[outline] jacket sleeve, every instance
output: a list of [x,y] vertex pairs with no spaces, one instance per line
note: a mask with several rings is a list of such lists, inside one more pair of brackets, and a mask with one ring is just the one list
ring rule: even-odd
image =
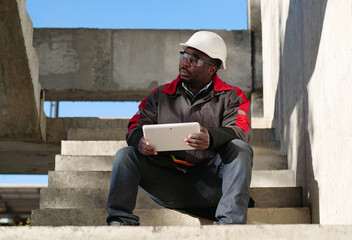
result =
[[128,131],[126,135],[126,139],[127,143],[129,146],[133,146],[137,148],[140,140],[143,136],[142,126],[144,125],[151,124],[156,124],[157,122],[157,118],[158,100],[157,102],[158,96],[157,89],[158,88],[154,89],[152,93],[151,93],[140,103],[138,112],[133,116],[129,122],[128,127]]
[[218,128],[208,128],[209,133],[211,140],[210,149],[219,149],[223,145],[229,141],[233,139],[240,139],[248,143],[249,143],[252,134],[252,130],[250,124],[250,101],[240,89],[235,87],[235,89],[231,91],[228,101],[223,114],[222,127]]

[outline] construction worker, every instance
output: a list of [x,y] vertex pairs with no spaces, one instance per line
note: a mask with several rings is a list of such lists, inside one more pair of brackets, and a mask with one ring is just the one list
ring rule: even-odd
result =
[[[213,219],[219,224],[245,224],[247,220],[247,211],[250,198],[250,188],[253,153],[248,143],[251,135],[250,118],[250,102],[240,89],[227,84],[218,77],[217,73],[218,69],[226,69],[227,48],[223,40],[218,34],[208,31],[198,31],[185,43],[180,43],[181,47],[178,78],[169,83],[158,87],[143,100],[139,106],[139,111],[130,120],[126,137],[128,146],[119,150],[116,154],[114,161],[107,207],[108,215],[107,219],[108,225],[140,225],[139,218],[131,212],[135,209],[138,186],[142,188],[155,202],[167,208],[180,210],[196,215]],[[191,135],[185,139],[186,143],[196,150],[168,152],[160,152],[155,148],[149,145],[148,141],[143,137],[142,126],[148,124],[179,123],[184,122],[198,122],[201,126],[201,133]]]

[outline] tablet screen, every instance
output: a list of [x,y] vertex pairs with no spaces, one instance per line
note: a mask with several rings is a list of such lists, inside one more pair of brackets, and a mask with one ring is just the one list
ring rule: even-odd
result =
[[146,125],[142,126],[144,138],[148,141],[150,145],[154,147],[159,151],[194,150],[194,148],[187,145],[183,140],[191,134],[200,133],[200,127],[199,123],[195,122],[191,122],[189,123],[183,123],[161,124]]

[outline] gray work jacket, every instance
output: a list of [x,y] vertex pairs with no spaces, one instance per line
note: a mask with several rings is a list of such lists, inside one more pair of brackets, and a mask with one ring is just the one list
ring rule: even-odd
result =
[[[183,94],[182,87],[180,87],[180,76],[170,83],[160,86],[155,89],[143,100],[139,106],[139,111],[130,120],[126,137],[128,145],[137,147],[140,140],[143,135],[142,130],[142,126],[148,124],[176,123],[189,122],[197,122],[209,131],[211,142],[209,149],[203,150],[177,151],[175,152],[162,152],[156,157],[152,156],[151,158],[158,158],[162,157],[166,161],[172,161],[171,154],[173,154],[177,159],[181,159],[190,163],[199,163],[213,158],[225,143],[236,138],[240,139],[248,143],[250,139],[252,132],[250,124],[250,103],[248,99],[239,88],[229,85],[224,82],[215,74],[211,88],[193,101],[191,101]],[[161,162],[159,158],[157,162]]]

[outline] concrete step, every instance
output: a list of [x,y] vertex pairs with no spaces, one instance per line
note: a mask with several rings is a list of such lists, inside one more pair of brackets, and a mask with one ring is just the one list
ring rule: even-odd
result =
[[[83,189],[81,188],[47,188],[41,189],[40,196],[40,209],[51,208],[62,208],[66,209],[75,208],[103,208],[107,202],[108,189],[92,188]],[[302,201],[301,188],[297,187],[292,187],[288,188],[251,188],[251,195],[255,202],[255,207],[262,208],[267,208],[298,207],[302,207]],[[154,209],[163,208],[163,207],[155,203],[143,190],[139,189],[137,198],[136,209]]]
[[[80,156],[84,155],[87,156],[114,156],[117,150],[123,147],[127,146],[126,141],[62,141],[61,146],[61,155]],[[272,141],[270,142],[261,143],[253,144],[252,146],[254,153],[254,157],[253,170],[270,170],[287,169],[287,160],[286,156],[281,154],[279,148],[279,142]],[[94,161],[93,158],[89,158],[90,160]],[[64,161],[62,157],[60,161]]]
[[[61,171],[50,171],[48,175],[48,187],[53,188],[99,188],[104,189],[109,188],[110,184],[111,172],[109,171],[95,171],[85,172],[73,171],[69,172]],[[252,176],[251,187],[294,187],[295,185],[294,170],[253,170]]]
[[[126,118],[88,117],[84,118],[75,117],[71,118],[47,118],[47,133],[48,131],[47,141],[50,143],[58,143],[62,140],[124,140],[124,138],[120,139],[119,138],[115,139],[114,134],[117,136],[122,136],[126,131],[127,126],[130,118]],[[254,141],[256,141],[256,130],[264,130],[271,129],[271,120],[264,118],[258,117],[256,118],[252,117],[252,127],[254,131]],[[113,130],[107,134],[105,139],[100,134],[96,135],[89,129],[99,129],[105,132],[109,130],[103,130],[105,129],[112,129],[117,128],[121,130]],[[70,133],[70,129],[76,129]],[[266,140],[274,140],[272,138]],[[97,131],[99,130],[92,130]]]
[[112,171],[114,156],[85,156],[63,155],[56,155],[55,158],[55,170],[58,171]]
[[288,169],[287,158],[287,156],[283,155],[272,154],[266,153],[258,155],[255,151],[254,155],[255,153],[253,160],[253,165],[252,169],[255,170],[283,170]]
[[80,128],[89,129],[126,128],[130,119],[131,118],[125,118],[103,117],[79,117],[63,118],[47,118],[47,140],[50,144],[51,142],[55,143],[59,143],[63,140],[68,140],[68,133],[70,129],[82,129]]
[[[116,151],[121,148],[127,146],[126,141],[61,141],[61,155],[85,155],[106,156],[115,155]],[[280,148],[280,142],[276,141],[269,141],[271,142],[259,143],[254,143],[251,145],[253,149],[255,155],[263,155],[274,154],[281,155]]]
[[[79,140],[83,141],[84,140],[88,141],[109,140],[125,140],[126,135],[127,131],[127,124],[126,127],[102,128],[69,128],[67,135],[67,140]],[[252,143],[257,143],[255,142],[261,143],[270,141],[274,141],[274,129],[253,129]]]
[[117,150],[128,145],[125,141],[62,141],[61,144],[61,154],[64,155],[82,155],[105,156],[110,156],[115,155]]
[[251,129],[253,130],[252,143],[260,143],[264,142],[273,141],[275,140],[275,134],[274,129],[270,128],[266,129]]
[[252,143],[251,146],[254,152],[254,154],[259,155],[282,155],[280,148],[280,142],[278,141],[268,141],[266,142],[256,143]]
[[[32,215],[31,222],[33,226],[62,226],[66,225],[87,226],[93,226],[106,225],[107,211],[103,208],[95,209],[89,208],[91,209],[38,209],[32,211]],[[307,224],[311,223],[310,208],[249,208],[247,224],[293,224],[302,223]],[[140,220],[142,226],[196,226],[213,224],[213,221],[195,217],[169,209],[141,209],[133,211],[135,215],[139,216]]]
[[214,225],[190,226],[142,227],[109,227],[105,226],[91,227],[77,227],[73,226],[53,227],[1,227],[1,234],[0,239],[9,239],[26,240],[31,239],[44,240],[69,240],[76,239],[95,240],[99,239],[112,240],[121,239],[125,240],[130,239],[159,240],[217,240],[229,239],[244,240],[256,239],[265,240],[317,240],[346,240],[351,239],[352,233],[352,225],[332,225],[290,224],[288,225]]
[[253,117],[252,115],[251,120],[251,125],[253,129],[268,129],[273,128],[273,119],[266,117]]
[[[44,189],[41,189],[40,196],[40,209],[51,208],[59,209],[86,208],[103,208],[106,206],[108,193],[108,189],[92,188],[48,188]],[[159,209],[163,207],[154,202],[144,191],[139,188],[138,193],[136,205],[135,209]]]
[[123,140],[123,142],[126,138],[127,128],[127,124],[126,127],[120,128],[70,128],[67,134],[67,140],[96,140],[94,141],[101,140]]
[[[55,155],[55,170],[60,171],[111,171],[113,163],[114,156],[91,156],[59,155]],[[287,160],[286,156],[272,155],[265,155],[261,156],[254,156],[253,170],[280,170],[287,169]]]

